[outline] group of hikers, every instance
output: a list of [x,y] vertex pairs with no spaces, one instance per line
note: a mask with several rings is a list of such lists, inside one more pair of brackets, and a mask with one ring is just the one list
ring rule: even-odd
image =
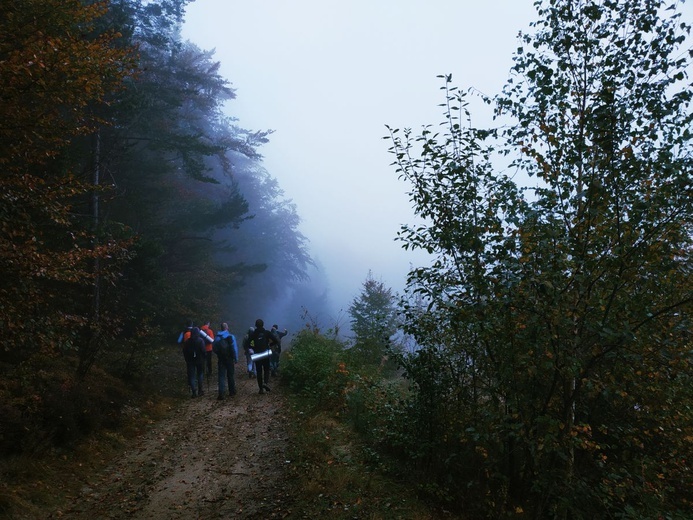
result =
[[[213,332],[208,321],[198,328],[190,319],[186,328],[179,336],[178,342],[182,347],[182,351],[186,364],[187,381],[193,398],[204,395],[204,377],[211,378],[214,353],[217,357],[218,375],[218,400],[224,400],[228,391],[229,398],[236,395],[235,372],[235,364],[239,361],[237,340],[230,331],[227,323],[221,323],[219,331]],[[243,339],[242,346],[245,354],[248,378],[256,377],[260,395],[270,391],[269,383],[270,375],[277,377],[281,350],[281,339],[287,334],[287,330],[280,331],[275,323],[270,330],[265,330],[263,320],[258,318]]]

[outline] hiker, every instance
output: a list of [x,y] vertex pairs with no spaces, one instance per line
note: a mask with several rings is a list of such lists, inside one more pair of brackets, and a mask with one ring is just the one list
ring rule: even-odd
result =
[[[275,344],[279,342],[279,338],[271,331],[265,330],[263,319],[257,319],[255,323],[255,329],[249,337],[255,355],[267,352],[270,348],[270,344]],[[268,385],[270,373],[270,364],[269,355],[255,360],[256,374],[260,394],[271,391]]]
[[228,332],[228,323],[222,323],[214,341],[213,350],[217,356],[218,362],[218,400],[223,400],[225,395],[225,386],[228,381],[228,388],[229,396],[232,397],[236,395],[235,377],[235,365],[238,361],[238,351],[235,336]]
[[270,369],[272,377],[276,377],[278,371],[279,363],[281,352],[281,339],[288,334],[286,327],[282,333],[278,329],[278,325],[274,324],[271,330],[278,338],[278,342],[272,347],[272,354],[270,360]]
[[187,378],[191,391],[191,397],[195,397],[204,395],[204,391],[202,386],[203,382],[205,348],[204,341],[200,335],[200,330],[196,327],[191,327],[190,336],[183,342],[183,353],[186,364]]
[[213,350],[214,334],[210,326],[211,322],[207,321],[202,325],[201,330],[202,335],[205,342],[205,358],[206,376],[209,378],[212,372],[212,358]]
[[251,357],[254,352],[251,344],[250,337],[254,331],[254,327],[250,327],[247,334],[244,336],[242,345],[244,350],[246,361],[248,375],[251,380],[256,375],[255,368],[255,364]]

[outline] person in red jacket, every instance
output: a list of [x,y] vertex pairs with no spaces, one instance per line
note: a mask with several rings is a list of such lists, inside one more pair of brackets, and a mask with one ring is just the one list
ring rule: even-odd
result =
[[213,351],[214,333],[210,326],[210,321],[206,321],[200,328],[201,334],[205,342],[205,358],[206,376],[209,378],[212,372],[212,357]]

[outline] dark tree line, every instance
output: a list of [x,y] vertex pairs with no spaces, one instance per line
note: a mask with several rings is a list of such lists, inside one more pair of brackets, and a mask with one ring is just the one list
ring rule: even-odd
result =
[[[263,169],[259,150],[271,132],[246,130],[224,112],[236,96],[228,81],[220,76],[212,54],[179,37],[187,0],[140,1],[10,0],[0,6],[0,249],[0,264],[6,282],[0,290],[0,321],[12,337],[0,347],[1,388],[3,421],[0,443],[12,447],[29,421],[54,440],[91,427],[84,418],[59,421],[45,410],[56,400],[73,398],[94,370],[105,370],[127,379],[136,379],[156,345],[173,342],[186,318],[229,321],[240,334],[263,310],[301,290],[313,263],[307,251],[307,239],[298,231],[299,219],[295,206],[284,195],[276,180]],[[55,422],[49,427],[39,419],[43,414]]]

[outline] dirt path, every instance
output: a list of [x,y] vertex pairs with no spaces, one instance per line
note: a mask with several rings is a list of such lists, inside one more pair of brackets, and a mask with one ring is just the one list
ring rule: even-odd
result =
[[236,365],[237,396],[217,402],[216,371],[210,381],[210,389],[202,396],[188,401],[132,444],[119,461],[93,477],[67,508],[53,513],[47,518],[91,519],[141,519],[284,518],[290,515],[290,496],[281,493],[285,487],[289,464],[286,455],[288,445],[287,420],[284,410],[285,398],[276,383],[271,393],[259,394],[256,379],[249,379],[242,364]]

